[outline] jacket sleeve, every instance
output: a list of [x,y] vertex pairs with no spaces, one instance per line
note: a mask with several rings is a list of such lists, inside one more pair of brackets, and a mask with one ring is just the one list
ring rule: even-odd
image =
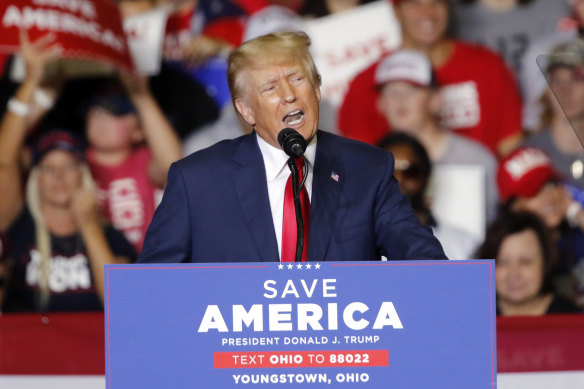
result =
[[190,261],[191,255],[191,232],[189,202],[188,193],[182,172],[179,166],[175,163],[169,169],[167,184],[162,201],[155,213],[146,234],[143,249],[138,258],[137,263],[177,263]]

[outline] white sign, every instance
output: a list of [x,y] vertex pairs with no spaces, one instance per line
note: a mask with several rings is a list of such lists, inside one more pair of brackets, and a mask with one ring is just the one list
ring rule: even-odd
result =
[[306,22],[305,29],[312,41],[312,54],[322,77],[322,98],[336,107],[339,106],[351,80],[356,74],[379,59],[381,55],[398,46],[401,42],[401,35],[400,28],[389,1],[383,0],[364,5],[341,13],[320,18]]
[[448,165],[438,165],[434,166],[430,183],[431,209],[437,220],[467,232],[480,242],[484,239],[486,220],[486,203],[485,172],[482,166],[458,165]]

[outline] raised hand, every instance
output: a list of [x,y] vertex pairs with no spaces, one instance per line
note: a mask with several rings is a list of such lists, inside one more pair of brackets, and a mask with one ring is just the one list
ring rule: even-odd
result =
[[20,33],[21,55],[25,63],[26,69],[26,80],[33,82],[38,85],[43,80],[46,64],[58,58],[62,55],[62,47],[55,41],[56,37],[54,33],[49,33],[39,38],[34,41],[30,41],[27,30],[20,27]]
[[75,194],[72,201],[71,208],[78,225],[81,229],[89,223],[98,222],[99,219],[97,205],[97,199],[95,193],[89,190],[80,188]]

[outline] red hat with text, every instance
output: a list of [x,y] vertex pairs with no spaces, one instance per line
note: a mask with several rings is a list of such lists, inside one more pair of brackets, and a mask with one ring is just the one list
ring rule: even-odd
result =
[[514,151],[501,162],[497,174],[497,180],[500,196],[504,202],[515,197],[525,197],[529,198],[535,196],[548,181],[561,179],[553,167],[552,162],[544,151],[538,148],[528,147],[523,147]]
[[435,83],[431,64],[427,56],[423,53],[415,50],[404,49],[398,50],[386,56],[379,64],[376,70],[375,77],[376,86],[380,86],[393,81],[404,81],[422,87],[433,87]]

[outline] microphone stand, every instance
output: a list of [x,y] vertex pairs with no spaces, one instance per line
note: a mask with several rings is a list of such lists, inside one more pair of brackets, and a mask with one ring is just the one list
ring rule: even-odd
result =
[[297,240],[296,247],[295,262],[301,262],[304,243],[304,228],[303,223],[301,203],[300,196],[301,189],[303,184],[306,179],[306,173],[304,175],[302,183],[298,183],[298,168],[295,162],[294,158],[290,157],[287,162],[288,166],[291,171],[294,204],[297,228]]

